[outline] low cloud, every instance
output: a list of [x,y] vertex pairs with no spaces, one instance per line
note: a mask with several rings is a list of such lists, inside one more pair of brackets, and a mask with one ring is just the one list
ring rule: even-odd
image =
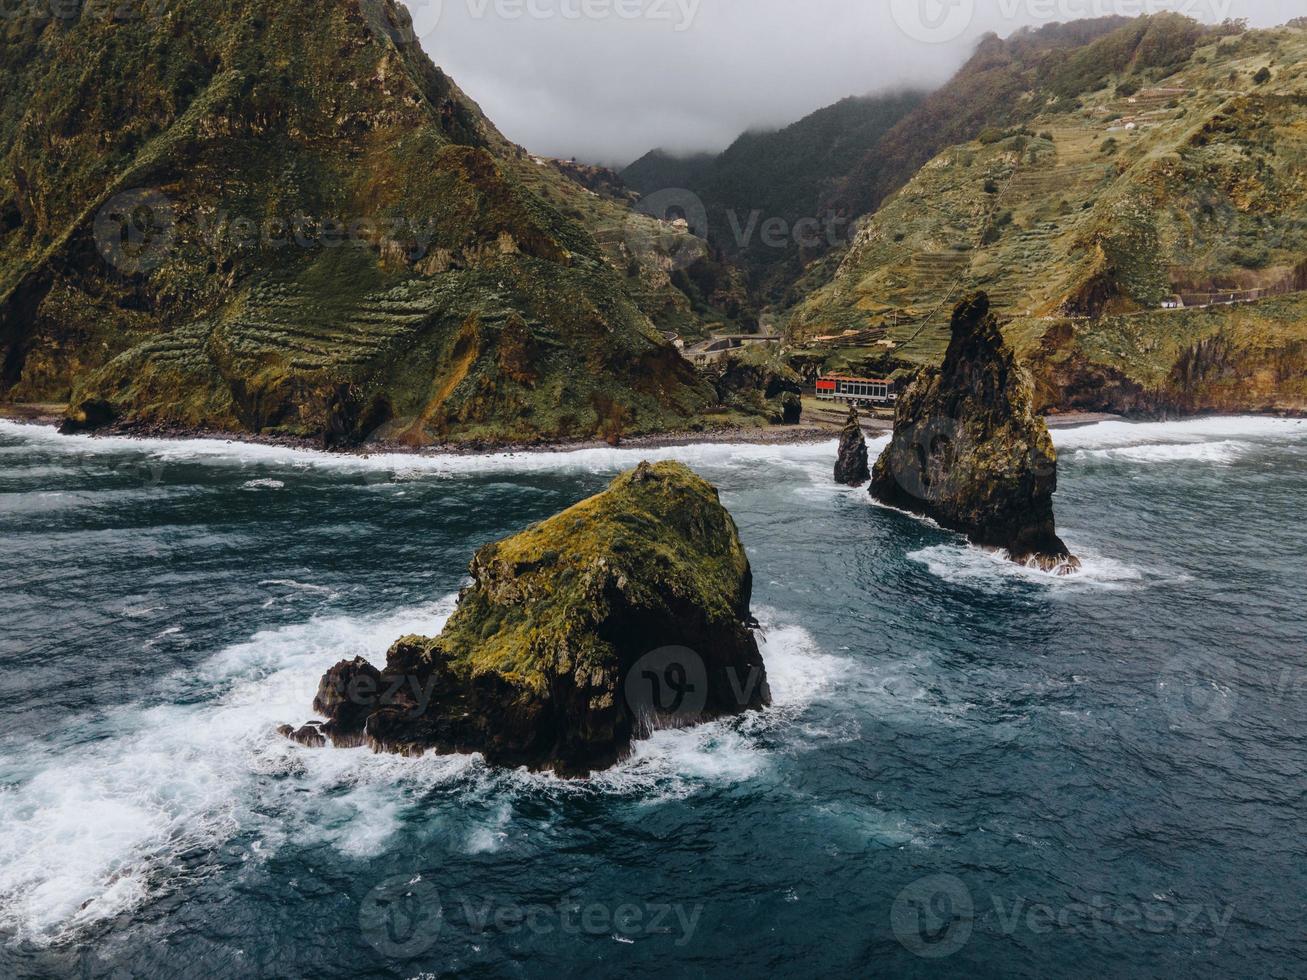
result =
[[846,96],[903,87],[940,85],[965,61],[979,36],[990,30],[1006,35],[1022,26],[1113,14],[1130,16],[1174,8],[1208,22],[1242,16],[1257,26],[1271,26],[1301,14],[1301,0],[406,0],[425,49],[489,115],[507,136],[537,153],[622,165],[655,147],[681,152],[721,150],[744,129],[781,126]]

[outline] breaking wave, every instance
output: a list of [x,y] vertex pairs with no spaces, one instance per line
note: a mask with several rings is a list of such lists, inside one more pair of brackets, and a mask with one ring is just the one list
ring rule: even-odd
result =
[[838,661],[821,653],[804,629],[774,621],[774,612],[759,611],[769,628],[761,641],[775,701],[773,710],[684,730],[658,732],[615,769],[583,781],[490,769],[476,756],[433,756],[415,760],[358,750],[306,750],[276,735],[276,725],[308,719],[319,678],[332,663],[359,655],[379,665],[394,638],[414,632],[433,635],[442,629],[457,600],[452,594],[435,603],[373,616],[320,618],[264,632],[222,650],[196,671],[169,676],[144,699],[73,723],[61,744],[22,744],[0,757],[0,773],[9,790],[0,796],[0,930],[39,944],[63,942],[85,928],[131,910],[199,875],[194,858],[240,836],[252,838],[252,857],[267,858],[285,844],[327,843],[348,858],[371,855],[404,826],[409,812],[437,789],[455,797],[500,798],[499,816],[466,829],[464,846],[470,854],[494,850],[512,799],[523,793],[620,795],[651,802],[687,796],[706,786],[749,779],[767,764],[765,739],[794,717],[838,676]]

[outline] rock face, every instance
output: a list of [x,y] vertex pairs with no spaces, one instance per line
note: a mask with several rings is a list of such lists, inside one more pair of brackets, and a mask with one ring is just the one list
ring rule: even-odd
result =
[[151,9],[78,17],[79,3],[55,15],[5,17],[0,67],[10,98],[0,101],[0,401],[69,403],[69,431],[112,425],[207,429],[322,441],[329,448],[373,438],[413,445],[581,439],[682,428],[716,401],[710,386],[662,338],[649,316],[689,317],[689,302],[650,261],[629,254],[619,230],[638,220],[620,203],[596,196],[510,143],[423,51],[407,8],[394,0],[237,0],[170,0]]
[[964,533],[977,545],[1006,550],[1014,561],[1067,575],[1080,566],[1055,532],[1052,498],[1057,486],[1056,454],[1045,423],[1033,411],[1032,385],[1005,343],[986,294],[978,293],[962,301],[953,312],[951,341],[941,370],[921,373],[898,401],[894,437],[873,470],[871,494],[881,502],[933,518],[943,526]]
[[836,483],[852,487],[860,487],[871,479],[868,450],[856,406],[850,406],[850,413],[840,439],[839,452],[834,475]]
[[[314,709],[330,719],[321,729],[338,747],[367,743],[377,751],[407,754],[481,752],[490,763],[581,776],[612,765],[629,753],[632,742],[661,727],[680,727],[769,705],[766,671],[750,624],[751,570],[734,523],[711,486],[678,463],[645,464],[619,477],[608,490],[510,538],[480,549],[469,568],[473,580],[439,638],[403,637],[388,651],[386,669],[378,673],[361,660],[339,663],[323,680]],[[286,729],[282,732],[306,745],[301,733]]]
[[756,345],[733,352],[710,369],[711,379],[722,404],[737,411],[760,416],[777,425],[798,425],[802,416],[802,385],[800,377],[775,350],[768,349],[766,345]]

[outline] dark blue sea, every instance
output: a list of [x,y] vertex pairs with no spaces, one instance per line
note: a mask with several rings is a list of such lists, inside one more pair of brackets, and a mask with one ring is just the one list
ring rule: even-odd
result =
[[[1086,571],[1065,580],[1018,568],[829,481],[835,446],[723,447],[467,458],[339,457],[223,442],[92,439],[0,422],[0,975],[7,977],[365,978],[468,977],[1295,977],[1307,974],[1307,607],[1307,423],[1262,418],[1143,425],[1108,423],[1060,432],[1059,525]],[[475,549],[594,493],[642,458],[681,458],[719,486],[752,558],[774,707],[763,713],[653,737],[619,768],[584,782],[487,768],[478,757],[404,759],[355,750],[305,750],[275,735],[276,724],[305,722],[321,672],[357,654],[379,663],[399,635],[440,630]]]

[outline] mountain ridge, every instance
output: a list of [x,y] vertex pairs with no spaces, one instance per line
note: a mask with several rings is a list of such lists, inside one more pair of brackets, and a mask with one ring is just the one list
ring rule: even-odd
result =
[[[817,367],[879,370],[937,363],[946,342],[946,308],[962,292],[984,288],[1008,322],[1004,330],[1034,372],[1041,408],[1154,414],[1232,410],[1307,411],[1307,390],[1301,382],[1307,281],[1307,230],[1296,216],[1307,212],[1302,166],[1307,157],[1307,34],[1292,28],[1231,33],[1227,26],[1199,35],[1201,43],[1142,67],[1137,56],[1093,60],[1096,66],[1123,65],[1086,83],[1092,87],[1073,100],[1044,89],[1033,96],[1040,110],[1007,130],[992,129],[941,151],[869,219],[837,267],[792,309],[787,328]],[[1132,22],[1092,44],[1134,50],[1151,35],[1147,25]],[[1181,38],[1200,30],[1167,21]]]
[[292,8],[245,0],[219,8],[199,0],[130,6],[131,17],[9,20],[3,70],[31,98],[0,113],[0,130],[13,137],[0,178],[0,396],[10,401],[70,401],[122,422],[352,441],[372,436],[417,445],[451,441],[525,441],[617,436],[686,426],[715,401],[714,393],[664,339],[648,315],[688,316],[689,303],[656,265],[631,254],[625,240],[635,219],[619,204],[599,198],[509,143],[413,41],[408,13],[391,0],[309,0]]

